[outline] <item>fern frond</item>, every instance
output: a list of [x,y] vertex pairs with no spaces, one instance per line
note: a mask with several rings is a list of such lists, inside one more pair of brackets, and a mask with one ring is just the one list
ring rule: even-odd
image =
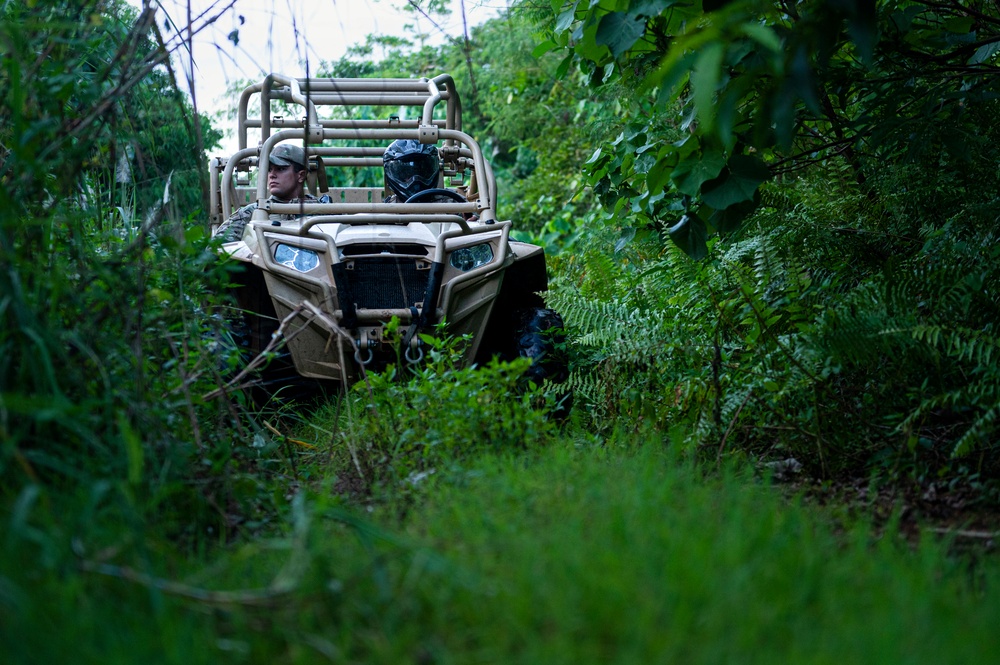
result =
[[[970,361],[979,365],[990,365],[995,353],[1000,354],[1000,340],[976,330],[960,327],[948,327],[937,325],[921,325],[912,327],[909,331],[914,339],[931,345],[939,349],[947,355],[960,360]],[[887,333],[900,332],[908,332],[901,330],[887,331]]]
[[980,415],[964,434],[959,438],[954,447],[951,454],[953,458],[961,457],[980,447],[990,436],[995,434],[997,430],[997,422],[1000,417],[1000,403],[997,403]]
[[944,409],[955,409],[977,410],[981,412],[954,444],[951,457],[958,457],[972,451],[980,443],[996,432],[998,411],[1000,407],[1000,382],[995,375],[986,379],[924,399],[899,425],[897,431],[912,431],[916,425],[924,420],[937,410]]

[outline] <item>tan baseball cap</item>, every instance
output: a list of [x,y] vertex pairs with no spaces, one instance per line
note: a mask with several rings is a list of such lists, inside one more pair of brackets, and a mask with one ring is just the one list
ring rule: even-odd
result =
[[280,166],[287,166],[294,163],[302,167],[306,165],[305,158],[305,152],[302,147],[286,143],[280,143],[271,150],[269,157],[270,163]]

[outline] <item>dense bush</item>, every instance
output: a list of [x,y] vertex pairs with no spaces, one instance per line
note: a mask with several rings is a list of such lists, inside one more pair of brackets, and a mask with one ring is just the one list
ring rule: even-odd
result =
[[368,492],[375,488],[405,493],[433,476],[454,480],[461,477],[463,467],[482,453],[522,453],[544,444],[557,432],[551,415],[562,397],[553,385],[533,386],[522,376],[531,363],[524,359],[509,363],[496,360],[484,367],[464,367],[462,357],[466,340],[423,335],[428,348],[426,359],[418,366],[391,366],[383,373],[369,373],[341,401],[330,405],[317,419],[332,435],[331,445],[340,453],[336,471],[344,478],[344,487]]
[[[631,2],[557,6],[543,21],[541,52],[562,54],[589,76],[592,90],[616,90],[626,109],[583,168],[608,215],[593,215],[572,259],[561,257],[554,304],[577,330],[578,370],[573,379],[601,425],[624,415],[664,423],[682,421],[696,434],[688,445],[715,458],[728,450],[757,455],[794,455],[819,474],[877,469],[925,480],[939,475],[998,473],[997,299],[994,245],[997,195],[995,102],[996,17],[976,9],[927,3],[837,3],[815,0],[786,13],[767,3],[667,5]],[[702,262],[692,266],[671,245]]]
[[995,330],[1000,312],[995,294],[986,285],[998,278],[990,224],[964,224],[980,202],[970,202],[949,222],[927,225],[899,240],[873,228],[881,220],[849,196],[810,202],[807,182],[783,187],[783,207],[763,209],[739,235],[712,244],[709,258],[697,265],[650,233],[636,237],[618,253],[593,249],[562,265],[569,271],[550,302],[564,313],[581,357],[573,380],[580,396],[589,402],[599,422],[611,423],[622,417],[650,418],[663,424],[680,419],[693,425],[697,434],[691,445],[704,446],[713,456],[729,449],[760,455],[794,455],[820,473],[859,471],[873,466],[918,477],[961,470],[996,474],[997,355]]
[[[0,422],[0,495],[4,504],[40,494],[44,499],[29,503],[33,520],[72,520],[80,495],[94,495],[95,525],[104,508],[142,524],[148,516],[172,534],[225,533],[232,527],[230,468],[234,458],[227,412],[200,397],[218,384],[228,358],[215,342],[217,324],[212,316],[228,277],[207,237],[201,209],[204,160],[198,152],[191,109],[159,65],[167,55],[155,32],[152,10],[140,14],[118,2],[77,1],[57,3],[5,3],[0,10],[0,160]],[[212,144],[220,135],[210,130],[204,143]]]

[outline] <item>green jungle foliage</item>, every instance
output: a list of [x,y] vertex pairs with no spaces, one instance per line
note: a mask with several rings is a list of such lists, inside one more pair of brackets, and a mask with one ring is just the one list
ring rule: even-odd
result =
[[[462,467],[483,453],[525,451],[549,441],[555,436],[555,423],[547,417],[561,397],[553,386],[542,388],[525,385],[522,375],[531,363],[523,358],[513,363],[494,361],[485,367],[472,368],[461,366],[466,339],[451,339],[442,333],[440,337],[421,336],[428,348],[425,362],[416,370],[401,361],[381,374],[368,374],[345,399],[335,401],[311,420],[308,428],[322,432],[340,449],[340,460],[332,460],[328,472],[336,472],[353,491],[369,493],[376,490],[406,494],[433,475],[448,477],[463,473]],[[448,417],[439,417],[440,409],[447,409]]]
[[[793,5],[755,0],[677,4],[666,0],[604,0],[589,3],[553,1],[547,39],[538,49],[565,52],[566,63],[580,61],[594,87],[616,82],[626,90],[637,91],[665,113],[647,114],[641,103],[634,119],[646,141],[634,143],[620,164],[613,150],[594,156],[592,173],[615,174],[629,186],[613,195],[633,197],[643,216],[671,224],[671,238],[694,257],[704,256],[707,229],[724,233],[738,226],[760,204],[759,187],[774,177],[816,167],[842,182],[852,181],[864,188],[886,162],[924,163],[925,167],[967,171],[985,168],[976,156],[989,144],[995,131],[986,118],[995,115],[1000,83],[995,75],[1000,43],[1000,26],[993,3],[979,2],[945,5],[929,2],[811,0]],[[677,111],[665,137],[662,120]],[[985,167],[994,179],[996,168]]]
[[571,246],[571,240],[594,208],[593,198],[583,180],[579,167],[594,150],[595,138],[587,128],[606,125],[616,102],[580,96],[577,84],[560,80],[559,61],[554,55],[534,56],[536,25],[524,11],[514,11],[470,30],[468,39],[457,38],[436,49],[425,45],[418,48],[411,40],[370,36],[365,44],[351,48],[343,59],[322,67],[323,75],[346,77],[393,77],[432,76],[446,71],[454,76],[463,101],[463,130],[478,139],[503,184],[499,191],[501,215],[515,220],[514,234],[545,242],[550,253]]
[[[428,478],[419,506],[383,504],[361,517],[338,497],[332,482],[317,482],[294,498],[284,532],[169,564],[153,555],[137,569],[121,565],[114,553],[85,551],[88,573],[36,579],[33,586],[7,584],[0,593],[0,632],[8,662],[143,663],[492,663],[835,663],[850,662],[987,663],[1000,646],[996,625],[1000,576],[994,556],[971,567],[930,539],[913,548],[900,543],[891,528],[877,539],[863,521],[845,530],[827,515],[785,501],[748,477],[727,470],[708,479],[666,450],[659,435],[558,442],[528,453],[478,451],[461,476]],[[299,474],[326,474],[325,450],[300,464]]]
[[573,408],[565,422],[551,416],[566,387],[525,388],[522,362],[466,369],[455,360],[463,340],[427,337],[428,360],[415,374],[392,368],[311,409],[271,403],[262,409],[230,382],[241,366],[223,325],[230,272],[204,230],[205,157],[220,135],[189,107],[164,63],[183,40],[158,10],[136,12],[117,0],[0,1],[0,516],[0,662],[672,662],[982,662],[998,651],[996,555],[917,526],[874,525],[843,508],[821,509],[781,498],[755,470],[792,457],[812,476],[924,489],[964,486],[983,510],[996,510],[1000,376],[997,225],[996,8],[984,3],[673,3],[662,1],[526,2],[440,47],[379,36],[323,70],[337,76],[454,74],[466,103],[465,129],[485,144],[501,180],[501,216],[512,218],[521,237],[546,245],[550,272],[549,302],[567,321]]
[[57,522],[65,516],[60,501],[83,501],[93,513],[106,509],[138,519],[145,513],[158,515],[165,532],[186,537],[204,528],[225,532],[231,450],[219,403],[206,403],[200,396],[218,385],[229,361],[215,342],[217,324],[209,315],[218,304],[228,273],[214,260],[200,216],[204,171],[195,128],[205,128],[203,145],[212,145],[220,135],[196,117],[161,65],[176,43],[157,31],[152,9],[139,14],[119,2],[80,1],[59,3],[3,3],[0,7],[0,304],[0,489],[4,505],[36,506]]
[[[552,4],[551,11],[526,3],[547,25],[539,52],[564,54],[561,73],[623,99],[618,125],[583,167],[609,218],[593,226],[584,250],[560,265],[559,288],[551,301],[578,330],[579,369],[575,381],[607,424],[622,414],[689,423],[699,435],[691,444],[718,456],[731,449],[756,455],[793,454],[819,473],[877,468],[915,478],[958,473],[967,477],[996,476],[998,451],[997,262],[997,111],[996,57],[1000,49],[1000,15],[988,4],[949,5],[915,2],[773,4],[762,2],[687,3],[621,1]],[[670,245],[702,262],[689,265]]]

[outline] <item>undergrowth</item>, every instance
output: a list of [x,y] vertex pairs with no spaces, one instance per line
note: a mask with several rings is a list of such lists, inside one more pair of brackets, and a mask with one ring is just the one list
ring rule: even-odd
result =
[[531,361],[523,358],[509,363],[495,360],[482,367],[463,367],[464,347],[470,340],[439,335],[421,335],[428,349],[421,365],[393,365],[381,373],[369,373],[345,395],[319,412],[306,428],[323,432],[339,452],[335,467],[346,489],[366,494],[379,487],[397,492],[413,491],[433,475],[451,477],[463,473],[463,467],[482,454],[497,451],[524,451],[543,444],[556,434],[556,424],[552,415],[562,396],[554,385],[535,386],[523,376]]
[[7,529],[0,601],[0,634],[11,662],[154,662],[313,663],[317,662],[420,663],[432,662],[575,663],[721,662],[981,662],[998,648],[996,631],[998,570],[992,557],[976,563],[946,554],[947,544],[928,534],[915,546],[902,540],[891,525],[876,538],[865,521],[844,523],[782,497],[729,465],[711,476],[680,454],[684,432],[678,429],[670,442],[651,432],[602,438],[578,433],[559,437],[528,453],[494,448],[463,460],[464,474],[429,478],[415,505],[413,494],[383,485],[379,504],[359,513],[332,490],[334,474],[319,480],[326,461],[314,458],[315,479],[290,502],[287,529],[185,560],[168,560],[153,552],[136,566],[120,566],[115,552],[82,551],[84,570],[65,569],[61,576],[34,574],[35,567],[13,567],[11,555],[34,556],[17,529]]
[[998,254],[983,209],[971,204],[941,224],[893,226],[894,220],[863,196],[845,196],[824,202],[806,181],[769,198],[748,229],[712,244],[709,258],[694,263],[653,228],[630,236],[610,251],[615,227],[595,236],[576,260],[560,259],[564,271],[548,303],[564,313],[577,359],[571,383],[599,429],[622,419],[656,424],[687,423],[695,436],[686,445],[706,459],[720,459],[726,455],[779,458],[794,456],[817,475],[828,477],[877,471],[884,477],[929,482],[972,472],[979,480],[998,473],[998,359],[996,329],[1000,307],[994,289]]

